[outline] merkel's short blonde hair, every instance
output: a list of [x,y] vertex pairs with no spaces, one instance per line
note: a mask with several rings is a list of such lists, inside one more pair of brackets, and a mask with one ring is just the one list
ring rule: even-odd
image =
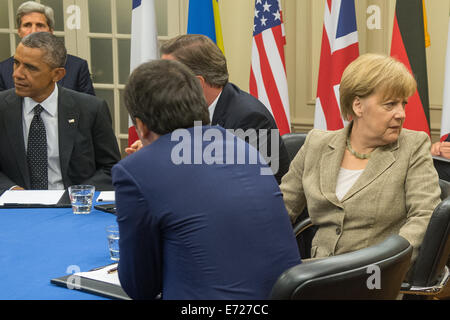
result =
[[368,53],[360,56],[347,66],[342,76],[339,90],[340,94],[340,101],[341,113],[344,119],[351,120],[355,115],[352,107],[355,97],[363,98],[369,96],[374,93],[381,93],[385,100],[396,98],[406,99],[413,95],[417,87],[416,81],[404,64],[397,60],[391,57],[379,54]]

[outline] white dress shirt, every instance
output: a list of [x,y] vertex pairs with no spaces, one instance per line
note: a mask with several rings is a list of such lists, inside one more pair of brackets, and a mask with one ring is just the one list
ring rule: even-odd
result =
[[218,101],[221,95],[222,91],[221,91],[214,101],[209,105],[208,109],[210,117],[210,120],[212,124],[213,115]]
[[36,102],[32,98],[26,97],[23,100],[23,131],[25,146],[25,151],[27,151],[28,137],[29,130],[34,114],[34,107],[39,103],[44,109],[40,115],[45,126],[47,139],[48,171],[48,190],[64,189],[60,165],[59,152],[58,118],[58,88],[56,85],[54,90],[47,99],[40,103]]

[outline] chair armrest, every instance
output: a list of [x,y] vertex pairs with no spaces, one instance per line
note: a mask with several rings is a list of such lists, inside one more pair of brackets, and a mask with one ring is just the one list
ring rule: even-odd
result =
[[409,277],[409,281],[412,286],[419,287],[427,287],[434,286],[442,277],[443,272],[449,256],[450,250],[450,198],[447,198],[440,203],[435,209],[431,217],[418,254],[416,261],[411,270],[411,276]]
[[299,235],[304,231],[309,228],[313,226],[312,221],[311,223],[311,218],[307,217],[309,218],[307,218],[296,223],[293,228],[295,236],[297,237]]
[[450,272],[448,267],[446,266],[443,274],[441,279],[440,280],[436,285],[430,286],[415,286],[408,283],[403,283],[401,287],[400,293],[410,295],[425,295],[434,296],[438,294],[443,291],[447,283],[450,278]]

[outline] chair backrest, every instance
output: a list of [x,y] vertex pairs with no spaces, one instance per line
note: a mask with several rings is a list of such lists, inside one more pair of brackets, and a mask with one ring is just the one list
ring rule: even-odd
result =
[[431,217],[415,263],[411,271],[411,275],[408,280],[409,284],[420,287],[426,287],[435,285],[438,281],[443,272],[449,257],[450,251],[450,239],[449,235],[450,225],[450,198],[446,197],[434,210]]
[[448,181],[450,181],[450,163],[447,159],[440,157],[434,157],[433,155],[433,160],[434,166],[439,176],[439,178]]
[[288,153],[289,155],[290,161],[292,161],[297,153],[303,145],[307,135],[306,133],[289,133],[283,135],[282,138],[285,145]]
[[450,182],[447,181],[442,179],[439,179],[439,183],[441,190],[441,200],[443,200],[448,197],[450,196]]
[[412,248],[407,240],[397,235],[392,235],[379,244],[349,253],[317,260],[311,260],[290,268],[279,277],[272,290],[271,298],[278,300],[319,299],[396,299],[400,289],[402,281],[409,267],[412,252]]

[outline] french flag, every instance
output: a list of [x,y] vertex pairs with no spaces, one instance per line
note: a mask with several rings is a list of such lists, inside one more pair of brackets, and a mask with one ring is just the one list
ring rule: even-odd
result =
[[[132,17],[131,40],[130,71],[130,73],[139,65],[145,62],[159,58],[159,49],[158,44],[154,0],[132,0]],[[134,125],[129,117],[128,144],[130,145],[138,139],[138,137]]]

